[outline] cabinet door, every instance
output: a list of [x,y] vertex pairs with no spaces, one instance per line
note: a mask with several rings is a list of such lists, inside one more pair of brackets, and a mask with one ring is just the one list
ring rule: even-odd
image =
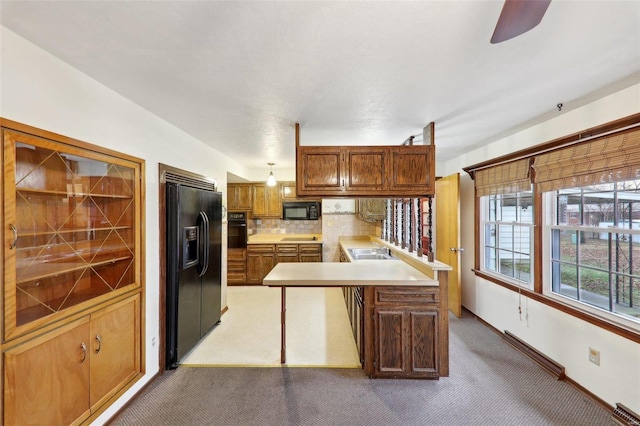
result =
[[247,248],[247,282],[253,284],[262,284],[262,280],[271,270],[275,264],[275,245],[271,244],[250,244]]
[[7,238],[11,239],[4,256],[5,339],[13,338],[66,315],[69,309],[98,298],[105,300],[115,294],[141,285],[141,249],[140,164],[3,128],[4,152],[4,219]]
[[374,308],[375,345],[374,352],[374,361],[375,371],[377,375],[384,376],[398,377],[403,376],[408,369],[408,362],[406,349],[408,345],[406,328],[407,328],[405,311],[402,309],[380,308]]
[[247,184],[227,184],[227,210],[251,210],[252,206],[252,186]]
[[251,210],[252,206],[252,187],[249,185],[238,185],[236,188],[236,196],[235,194],[237,209],[240,210]]
[[261,284],[264,278],[271,270],[275,264],[275,254],[257,253],[248,253],[247,270],[247,282],[254,284]]
[[414,193],[420,195],[425,195],[434,194],[435,188],[435,170],[434,157],[435,147],[432,145],[415,145],[409,146],[390,147],[390,154],[391,171],[390,175],[389,190],[404,193]]
[[283,182],[285,183],[281,183],[281,197],[283,201],[285,200],[290,201],[295,200],[297,196],[296,193],[296,183],[294,182]]
[[89,397],[90,363],[89,320],[88,316],[62,327],[54,332],[27,342],[4,353],[4,424],[9,425],[25,424],[40,425],[66,425],[86,418],[90,415]]
[[267,214],[269,217],[282,218],[282,203],[280,195],[280,188],[277,186],[269,187],[271,186],[266,186],[266,198]]
[[280,197],[280,190],[278,186],[271,187],[264,184],[254,184],[253,189],[253,207],[252,212],[254,217],[281,217],[282,213],[282,207]]
[[375,375],[382,377],[414,377],[439,378],[438,345],[438,309],[421,309],[403,308],[399,309],[387,308],[374,308],[374,316],[375,338],[374,356]]
[[346,185],[346,190],[350,193],[354,194],[361,193],[365,194],[374,191],[381,191],[385,190],[385,180],[388,172],[387,159],[388,150],[384,148],[364,147],[360,148],[350,147],[345,156],[347,174]]
[[313,195],[317,193],[324,194],[339,194],[344,192],[345,179],[344,172],[344,151],[339,147],[299,147],[298,149],[296,182],[298,195]]
[[109,398],[140,372],[140,309],[139,305],[140,297],[136,296],[126,299],[91,315],[90,331],[91,347],[90,403],[93,410]]
[[439,375],[439,352],[437,343],[438,341],[438,309],[430,309],[428,310],[408,310],[408,348],[410,363],[408,373],[414,376],[425,376],[437,378]]

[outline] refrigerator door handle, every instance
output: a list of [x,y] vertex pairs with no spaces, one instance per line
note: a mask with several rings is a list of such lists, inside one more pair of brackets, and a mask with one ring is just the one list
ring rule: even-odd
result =
[[209,221],[208,217],[205,212],[201,211],[199,214],[199,218],[202,222],[202,228],[203,238],[201,239],[201,243],[203,246],[203,256],[200,264],[198,268],[201,269],[199,273],[199,277],[204,276],[208,269],[209,263]]

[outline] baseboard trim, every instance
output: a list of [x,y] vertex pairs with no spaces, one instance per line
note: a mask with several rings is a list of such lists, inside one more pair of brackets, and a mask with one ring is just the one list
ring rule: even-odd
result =
[[[576,382],[571,378],[565,374],[563,381],[564,380],[586,396],[590,398],[604,409],[609,411],[613,415],[614,411],[614,407],[613,407],[605,401],[581,385]],[[504,334],[470,310],[463,306],[463,312],[464,312],[478,321],[497,334],[502,336]]]
[[117,416],[123,411],[144,391],[161,375],[162,375],[163,371],[162,372],[158,372],[146,383],[121,407],[105,422],[105,426],[110,425]]
[[615,423],[622,426],[640,426],[640,415],[634,412],[622,404],[620,403],[616,403],[616,407],[613,413],[612,417]]
[[545,370],[555,376],[559,380],[563,380],[566,376],[564,367],[541,352],[531,346],[505,329],[503,336],[503,340],[518,350],[531,358],[541,366]]

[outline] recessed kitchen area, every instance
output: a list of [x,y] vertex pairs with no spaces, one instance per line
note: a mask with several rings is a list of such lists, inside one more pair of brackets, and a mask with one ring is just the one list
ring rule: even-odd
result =
[[[436,379],[448,376],[447,272],[451,267],[429,257],[433,232],[431,220],[433,168],[432,145],[424,144],[402,147],[371,148],[359,147],[321,148],[296,146],[300,165],[307,161],[305,171],[294,176],[297,180],[276,181],[271,162],[267,181],[227,183],[227,311],[223,320],[183,361],[185,365],[245,365],[334,366],[362,368],[369,377],[422,378]],[[344,166],[350,170],[345,183],[330,174]],[[394,178],[400,185],[385,197]],[[392,164],[397,173],[388,177],[385,172]],[[425,128],[425,134],[433,133],[433,123]]]

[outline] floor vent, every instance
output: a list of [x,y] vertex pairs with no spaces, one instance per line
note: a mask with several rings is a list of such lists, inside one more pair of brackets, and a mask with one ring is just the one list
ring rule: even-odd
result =
[[617,403],[613,413],[612,417],[615,423],[622,426],[640,426],[640,416],[621,404]]
[[503,335],[503,339],[515,348],[531,358],[535,361],[542,367],[560,380],[565,379],[565,368],[561,365],[535,349],[509,332],[505,330]]

